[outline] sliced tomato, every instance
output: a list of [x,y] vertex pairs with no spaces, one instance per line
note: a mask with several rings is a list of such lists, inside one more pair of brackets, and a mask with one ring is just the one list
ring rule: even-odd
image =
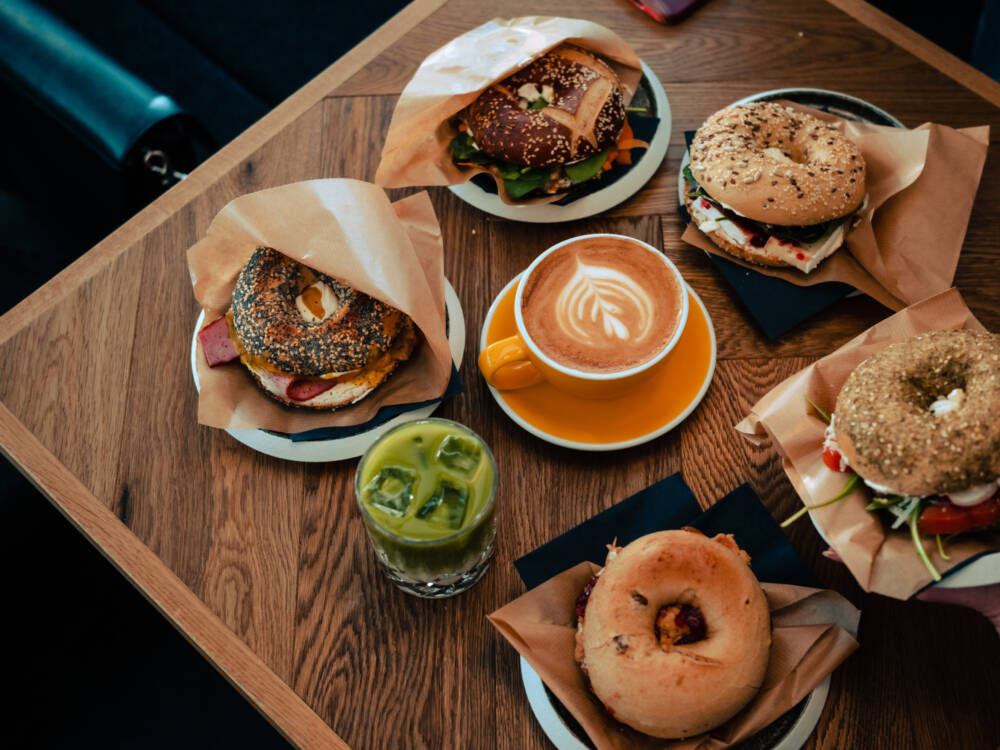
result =
[[1000,492],[988,500],[970,507],[968,509],[973,521],[973,526],[989,526],[997,522],[1000,517]]
[[943,535],[961,533],[975,525],[970,509],[957,506],[951,503],[927,505],[922,511],[918,523],[920,533],[928,535],[942,534]]
[[839,472],[849,470],[849,468],[845,470],[841,470],[842,460],[842,456],[840,452],[831,447],[826,447],[823,452],[822,458],[826,466],[832,470]]

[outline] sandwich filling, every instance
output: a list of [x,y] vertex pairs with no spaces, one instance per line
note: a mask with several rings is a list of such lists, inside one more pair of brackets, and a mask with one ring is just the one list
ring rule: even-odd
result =
[[844,217],[810,226],[784,226],[758,222],[737,212],[731,207],[711,197],[694,178],[690,165],[685,165],[683,172],[687,202],[693,222],[705,235],[715,236],[742,249],[749,254],[781,261],[806,273],[810,272],[841,246],[847,233],[866,204],[867,197],[856,211]]

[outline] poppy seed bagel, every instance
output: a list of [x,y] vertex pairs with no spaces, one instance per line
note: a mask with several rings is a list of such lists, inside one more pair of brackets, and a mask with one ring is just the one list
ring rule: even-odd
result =
[[[395,337],[409,320],[403,313],[326,275],[317,273],[274,249],[258,247],[237,278],[232,300],[233,327],[242,345],[251,356],[264,361],[274,370],[299,376],[317,376],[355,371],[363,367],[374,357],[387,350]],[[307,322],[296,308],[295,300],[305,285],[303,281],[320,280],[331,289],[338,302],[338,309],[320,322]]]
[[[893,493],[919,497],[962,490],[1000,478],[1000,335],[962,330],[932,332],[890,345],[859,364],[845,382],[836,400],[834,423],[837,441],[848,464],[865,480],[890,489]],[[958,389],[964,394],[955,408],[937,415],[930,406]]]
[[[465,119],[476,145],[486,154],[519,165],[537,167],[566,164],[586,158],[611,146],[617,141],[625,122],[625,110],[621,84],[616,74],[606,63],[587,52],[571,45],[562,45],[505,79],[487,89],[467,108]],[[552,97],[542,109],[532,110],[524,105],[518,92],[525,84],[533,84],[539,92],[546,86],[552,87]]]

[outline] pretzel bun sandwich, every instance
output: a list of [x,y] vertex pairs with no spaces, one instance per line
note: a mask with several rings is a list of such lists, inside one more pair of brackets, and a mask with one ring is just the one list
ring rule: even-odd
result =
[[724,251],[750,263],[775,267],[794,267],[808,274],[841,246],[866,198],[866,165],[859,148],[834,125],[772,101],[730,106],[712,115],[698,130],[690,147],[690,165],[684,168],[685,204],[694,224]]
[[536,195],[554,195],[596,178],[616,163],[630,163],[629,148],[647,145],[635,140],[627,123],[622,86],[613,69],[602,60],[580,48],[565,43],[487,89],[457,116],[458,135],[451,142],[450,147],[455,164],[484,168],[501,183],[508,198],[518,199]]
[[850,474],[844,491],[825,505],[843,498],[862,481],[875,495],[867,510],[888,512],[893,528],[908,525],[919,555],[935,580],[941,579],[919,539],[923,536],[949,536],[966,532],[1000,530],[1000,384],[1000,335],[963,330],[933,332],[892,344],[860,363],[842,385],[825,435],[823,461],[829,469]]
[[330,411],[355,403],[376,389],[413,352],[417,339],[413,322],[403,313],[335,279],[303,265],[273,249],[257,248],[237,278],[231,307],[226,315],[206,325],[198,334],[209,367],[239,359],[263,391],[273,399],[290,406]]
[[592,691],[614,718],[641,732],[659,738],[683,738],[703,733],[727,721],[755,696],[763,682],[769,659],[771,636],[769,609],[764,593],[748,565],[749,558],[727,534],[709,538],[692,528],[651,533],[622,548],[610,547],[605,567],[593,578],[577,601],[576,658],[587,677]]

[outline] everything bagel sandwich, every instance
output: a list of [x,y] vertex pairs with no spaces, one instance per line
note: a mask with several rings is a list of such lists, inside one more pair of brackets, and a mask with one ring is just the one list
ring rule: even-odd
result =
[[893,528],[908,525],[919,555],[936,581],[941,578],[920,542],[920,535],[941,537],[977,530],[1000,530],[1000,371],[1000,335],[962,330],[932,332],[890,345],[858,365],[841,388],[825,435],[823,462],[832,470],[849,474],[846,490],[827,504],[847,495],[861,480],[875,495],[867,510],[883,510],[891,514]]
[[418,339],[412,321],[403,313],[335,279],[303,265],[273,249],[257,248],[237,278],[231,307],[226,315],[206,325],[198,334],[209,367],[239,359],[267,395],[285,405],[331,411],[355,403],[376,389],[412,352]]
[[812,116],[770,101],[731,106],[712,115],[698,130],[690,147],[690,164],[684,168],[685,204],[694,224],[721,249],[748,262],[765,266],[791,266],[808,274],[842,245],[847,232],[851,229],[866,197],[866,164],[858,147],[835,127]]
[[764,593],[749,567],[749,558],[728,534],[708,538],[693,528],[649,533],[621,549],[610,545],[606,566],[594,576],[577,600],[576,660],[587,677],[590,688],[612,717],[647,735],[662,738],[687,738],[711,730],[736,714],[755,696],[764,680],[770,655],[771,635],[769,609]]
[[519,199],[536,195],[552,195],[597,178],[615,163],[630,164],[630,148],[647,145],[634,139],[627,122],[622,86],[613,69],[602,60],[575,46],[563,44],[486,90],[457,116],[458,135],[450,143],[453,159],[459,166],[476,166],[486,169],[501,183],[508,198]]

